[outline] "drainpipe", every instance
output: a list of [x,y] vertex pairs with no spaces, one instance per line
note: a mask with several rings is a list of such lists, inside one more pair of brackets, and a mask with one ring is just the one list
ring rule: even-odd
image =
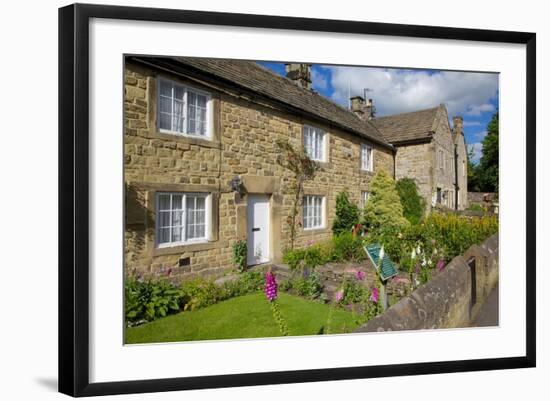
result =
[[457,144],[455,144],[454,147],[454,162],[455,170],[454,168],[455,174],[455,181],[454,185],[455,189],[455,210],[459,210],[458,209],[459,188],[458,181],[458,159]]

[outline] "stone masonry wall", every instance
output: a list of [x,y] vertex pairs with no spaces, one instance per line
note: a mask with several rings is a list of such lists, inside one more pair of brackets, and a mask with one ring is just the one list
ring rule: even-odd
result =
[[[246,238],[246,193],[241,196],[230,189],[231,180],[236,176],[240,176],[248,192],[270,194],[272,234],[272,262],[278,262],[289,243],[289,228],[286,221],[291,208],[290,174],[275,163],[277,155],[275,144],[277,139],[288,139],[297,146],[301,146],[303,124],[311,124],[327,131],[329,158],[313,181],[305,184],[305,194],[326,195],[326,225],[324,229],[310,231],[298,230],[297,246],[330,237],[337,192],[348,189],[352,201],[359,202],[361,191],[367,190],[374,173],[361,171],[359,164],[360,144],[364,141],[353,135],[315,121],[309,121],[276,108],[272,105],[251,101],[236,93],[183,77],[163,74],[168,78],[208,91],[212,94],[214,132],[211,140],[159,133],[156,127],[156,72],[128,62],[125,71],[125,103],[124,159],[126,189],[125,270],[128,275],[149,276],[165,276],[178,280],[198,276],[217,278],[233,270],[231,245],[237,240]],[[212,229],[205,243],[162,248],[155,247],[155,195],[157,191],[192,192],[207,192],[212,194]],[[386,148],[374,146],[374,171],[385,169],[388,173],[393,174],[393,153]]]
[[434,145],[430,142],[421,144],[398,147],[395,160],[396,166],[396,179],[407,178],[411,178],[415,180],[420,194],[426,201],[426,207],[428,211],[430,209],[433,189],[434,160],[433,156],[434,152]]
[[[489,238],[480,246],[475,245],[471,247],[462,255],[456,257],[446,266],[445,271],[435,276],[427,283],[391,307],[387,311],[359,327],[356,332],[365,332],[467,327],[474,320],[479,309],[495,285],[498,285],[498,268],[499,264],[498,233]],[[469,262],[475,259],[476,279],[476,294],[477,302],[472,305],[472,294],[471,269]]]

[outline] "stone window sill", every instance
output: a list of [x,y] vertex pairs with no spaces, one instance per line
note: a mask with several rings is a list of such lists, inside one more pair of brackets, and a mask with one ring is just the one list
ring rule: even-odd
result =
[[156,130],[152,132],[150,130],[148,137],[151,139],[157,139],[193,145],[196,145],[202,147],[221,149],[221,142],[213,138],[203,138],[186,136],[162,132]]
[[160,256],[178,254],[188,252],[203,251],[217,248],[225,245],[219,241],[210,241],[212,242],[207,242],[191,244],[181,245],[171,247],[155,248],[153,251],[153,256]]

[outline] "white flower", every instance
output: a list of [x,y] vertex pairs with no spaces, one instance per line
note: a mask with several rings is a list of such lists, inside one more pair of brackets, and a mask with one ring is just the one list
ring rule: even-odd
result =
[[415,250],[414,247],[411,253],[411,259],[415,259],[416,253],[415,254]]
[[384,256],[384,247],[382,246],[379,253],[379,260],[382,261]]
[[426,261],[425,257],[423,257],[422,264],[422,266],[426,266]]
[[421,251],[420,246],[417,246],[416,251],[417,255],[420,255],[421,253]]

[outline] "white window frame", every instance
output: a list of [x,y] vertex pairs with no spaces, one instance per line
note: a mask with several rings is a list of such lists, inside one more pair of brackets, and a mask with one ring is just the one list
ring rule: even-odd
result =
[[[315,161],[326,162],[327,160],[327,135],[325,131],[319,128],[308,125],[303,125],[303,145],[306,152],[311,159]],[[320,137],[321,143],[312,148],[311,143]],[[310,133],[312,137],[312,140],[306,140],[306,138]],[[318,152],[322,153],[320,157],[316,157],[315,153],[319,153]]]
[[444,153],[442,149],[439,149],[438,152],[438,166],[440,170],[445,171],[444,160]]
[[[210,234],[212,221],[212,198],[211,193],[199,192],[155,192],[155,243],[157,248],[167,248],[177,246],[192,244],[203,243],[208,242],[212,234]],[[160,204],[159,197],[166,195],[171,195],[170,218],[170,225],[171,227],[172,211],[172,196],[182,196],[182,207],[183,211],[182,216],[182,240],[175,242],[159,242],[160,236]],[[187,196],[201,197],[205,197],[205,229],[204,236],[200,238],[187,239]]]
[[[373,170],[374,149],[372,145],[364,143],[361,146],[360,156],[361,160],[361,170],[366,171],[372,172]],[[369,156],[367,161],[365,158],[368,153],[370,153],[370,158]]]
[[[203,90],[162,77],[157,78],[156,103],[157,116],[156,127],[160,133],[208,140],[212,140],[213,114],[212,101],[212,97],[210,93]],[[184,92],[183,105],[183,117],[184,131],[182,132],[160,127],[160,117],[161,113],[160,109],[161,91],[161,85],[163,82],[168,84],[182,88]],[[188,102],[187,100],[189,91],[206,97],[206,110],[205,135],[199,135],[188,132]],[[172,106],[171,122],[173,126],[173,104]]]
[[[303,228],[305,231],[322,229],[326,228],[326,197],[321,195],[304,195],[303,198],[302,212]],[[320,221],[321,219],[320,225],[314,226],[306,227],[306,220],[310,222],[310,219],[314,218],[314,214],[311,218],[306,218],[307,209],[312,207],[311,203],[316,199],[321,198],[321,210]]]

